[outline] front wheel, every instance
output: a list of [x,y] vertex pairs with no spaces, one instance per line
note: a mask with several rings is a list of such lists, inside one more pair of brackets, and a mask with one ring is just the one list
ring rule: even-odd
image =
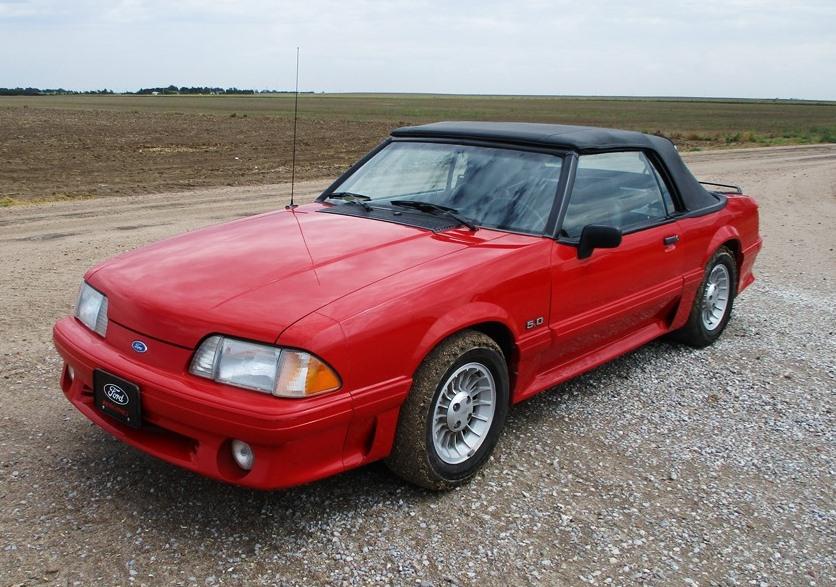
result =
[[733,304],[737,291],[737,264],[733,253],[727,247],[721,247],[707,264],[703,280],[696,295],[688,321],[683,328],[674,333],[675,338],[694,347],[701,348],[712,344],[722,333],[730,318]]
[[431,352],[416,372],[410,393],[402,408],[392,452],[386,462],[390,469],[404,479],[426,488],[437,490],[448,489],[466,482],[475,475],[489,457],[497,441],[506,417],[509,401],[509,385],[507,365],[501,349],[493,339],[479,332],[467,331],[449,338]]

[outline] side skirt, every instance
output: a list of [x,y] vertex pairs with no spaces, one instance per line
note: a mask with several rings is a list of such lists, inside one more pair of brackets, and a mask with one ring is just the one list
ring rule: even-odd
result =
[[669,326],[661,321],[657,321],[633,332],[601,348],[596,349],[542,373],[535,378],[528,387],[513,396],[512,402],[517,403],[580,375],[635,349],[669,332]]

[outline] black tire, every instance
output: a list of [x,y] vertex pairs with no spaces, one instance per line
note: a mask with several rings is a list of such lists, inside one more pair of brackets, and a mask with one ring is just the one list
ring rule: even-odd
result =
[[[464,331],[445,340],[428,355],[416,372],[411,390],[401,409],[393,449],[386,461],[390,470],[407,481],[428,489],[437,490],[446,490],[465,483],[471,479],[490,457],[504,425],[509,405],[509,382],[507,365],[502,351],[495,341],[486,335],[475,331]],[[459,464],[449,464],[442,461],[434,447],[432,436],[432,420],[433,408],[445,382],[461,366],[472,362],[476,362],[489,369],[496,385],[496,404],[493,418],[484,441],[471,457]]]
[[[721,247],[712,257],[707,264],[702,282],[695,297],[688,321],[684,327],[673,333],[673,337],[678,341],[697,348],[703,348],[712,344],[718,339],[726,327],[731,315],[733,305],[737,292],[737,265],[735,257],[732,251],[726,247]],[[702,318],[703,301],[709,275],[718,264],[726,265],[730,278],[730,293],[728,303],[721,321],[718,326],[711,330],[707,329]]]

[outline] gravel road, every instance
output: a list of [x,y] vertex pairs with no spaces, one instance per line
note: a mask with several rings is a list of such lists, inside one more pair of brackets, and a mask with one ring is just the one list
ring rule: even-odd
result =
[[[513,409],[505,433],[489,466],[469,486],[435,495],[403,484],[377,464],[288,492],[261,493],[223,485],[159,462],[115,441],[76,412],[63,397],[56,382],[61,364],[51,346],[51,323],[70,311],[83,270],[98,260],[169,235],[284,205],[288,186],[233,188],[0,209],[0,358],[0,584],[271,584],[524,585],[528,584],[775,585],[833,585],[836,581],[836,456],[834,402],[836,378],[836,145],[806,147],[694,153],[686,157],[698,177],[741,184],[760,201],[765,248],[756,267],[759,281],[738,300],[730,326],[716,346],[699,351],[659,341]],[[325,184],[308,182],[300,186],[307,199]]]

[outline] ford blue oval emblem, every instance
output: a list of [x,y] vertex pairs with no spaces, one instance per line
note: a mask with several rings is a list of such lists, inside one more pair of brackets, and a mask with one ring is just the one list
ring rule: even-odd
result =
[[121,406],[124,406],[128,404],[130,400],[126,392],[120,387],[114,384],[106,384],[104,387],[104,393],[111,401]]
[[143,342],[139,340],[136,340],[131,343],[131,347],[135,352],[140,353],[145,353],[148,349],[147,345]]

